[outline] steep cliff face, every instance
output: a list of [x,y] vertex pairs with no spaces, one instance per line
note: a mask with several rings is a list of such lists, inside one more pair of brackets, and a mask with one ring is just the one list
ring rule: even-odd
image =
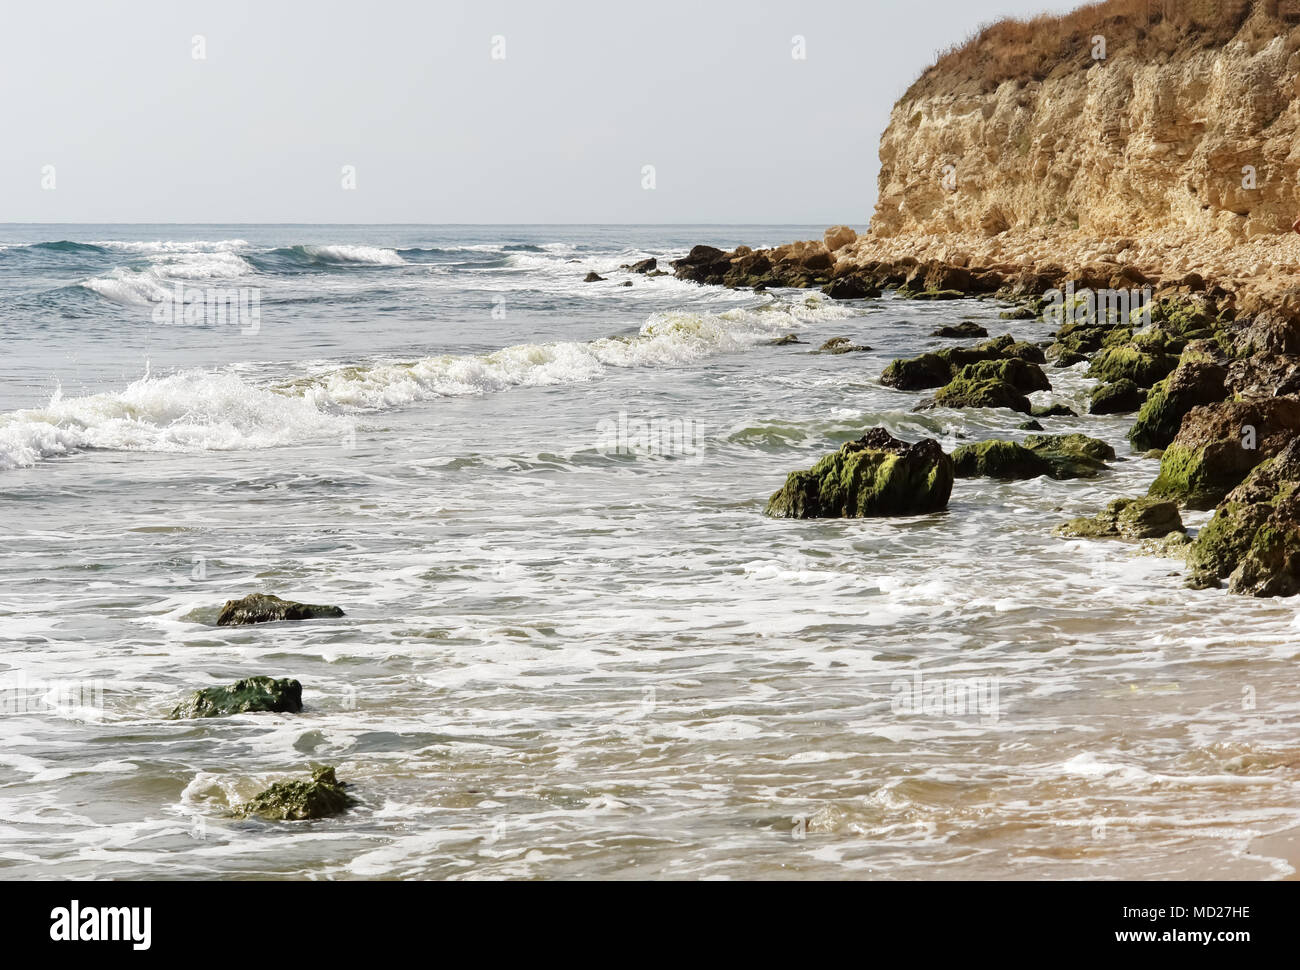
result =
[[1144,234],[1176,228],[1204,241],[1235,242],[1288,231],[1300,212],[1300,4],[1295,0],[1218,0],[1213,17],[1197,20],[1166,4],[1114,0],[1063,18],[1024,25],[997,25],[939,60],[896,105],[880,145],[879,201],[870,227],[873,238],[950,233],[987,237],[1036,231],[1081,233],[1096,237]]

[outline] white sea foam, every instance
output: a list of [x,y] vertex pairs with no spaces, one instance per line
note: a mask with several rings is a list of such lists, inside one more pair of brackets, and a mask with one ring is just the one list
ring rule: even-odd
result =
[[145,269],[116,268],[103,275],[82,281],[79,285],[115,302],[130,305],[145,305],[158,302],[173,294],[175,282],[195,282],[238,278],[252,272],[252,266],[240,256],[229,252],[175,253],[162,254],[157,262]]
[[407,262],[395,250],[363,245],[319,245],[303,247],[303,251],[321,261],[345,264],[357,264],[387,266],[403,265]]
[[159,253],[224,253],[249,248],[250,242],[240,239],[210,241],[174,241],[170,240],[150,241],[122,241],[114,240],[94,241],[88,244],[106,249],[125,252],[150,254]]
[[[395,407],[440,397],[473,395],[512,388],[581,383],[597,379],[610,368],[682,365],[719,353],[741,351],[773,336],[815,321],[851,315],[851,310],[813,298],[798,304],[771,303],[756,309],[736,309],[718,313],[679,312],[652,314],[637,335],[576,342],[513,345],[486,355],[441,355],[412,361],[351,365],[267,388],[234,374],[190,370],[159,378],[146,376],[119,392],[68,398],[57,392],[46,407],[0,414],[0,468],[27,467],[42,459],[89,448],[162,452],[195,452],[275,447],[343,435],[353,427],[347,412]],[[115,278],[133,293],[149,293],[136,278]]]

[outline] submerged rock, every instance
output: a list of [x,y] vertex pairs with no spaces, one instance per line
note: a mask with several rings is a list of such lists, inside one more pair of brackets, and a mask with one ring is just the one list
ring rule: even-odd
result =
[[940,327],[931,333],[931,337],[954,338],[988,337],[988,333],[985,328],[971,321],[964,321],[959,324]]
[[1162,454],[1159,475],[1148,491],[1150,495],[1173,500],[1193,509],[1211,509],[1242,481],[1255,466],[1281,452],[1290,440],[1300,432],[1300,400],[1284,397],[1225,402],[1194,408],[1184,417],[1179,432]]
[[606,278],[591,270],[584,278],[584,282],[589,282],[604,281]]
[[1033,407],[1031,413],[1032,417],[1050,417],[1063,416],[1074,417],[1078,416],[1073,409],[1063,404],[1056,403],[1045,405]]
[[242,805],[236,813],[242,816],[255,816],[274,821],[319,819],[343,813],[357,801],[346,793],[347,785],[337,782],[334,767],[321,767],[314,770],[310,781],[295,781],[277,782]]
[[343,610],[336,606],[306,604],[285,600],[273,595],[254,593],[237,600],[227,601],[222,607],[217,622],[217,626],[241,625],[288,620],[299,620],[323,618],[337,618],[345,615]]
[[255,712],[297,713],[302,710],[301,684],[296,680],[258,676],[237,681],[233,685],[204,688],[196,691],[189,700],[176,706],[170,714],[171,719],[203,718]]
[[1089,518],[1076,518],[1056,528],[1055,535],[1070,538],[1120,538],[1134,541],[1165,537],[1171,533],[1186,534],[1176,503],[1146,498],[1123,498],[1112,501],[1096,516]]
[[870,347],[863,345],[854,344],[848,336],[837,336],[829,339],[819,348],[819,352],[838,354],[853,352],[870,351]]
[[845,443],[838,451],[822,458],[810,470],[791,473],[784,486],[770,497],[764,514],[781,518],[873,517],[917,515],[942,511],[947,505],[954,479],[953,462],[934,439],[923,439],[911,445],[893,437],[885,428],[876,427],[857,440]]
[[631,264],[626,264],[622,267],[634,273],[643,274],[647,274],[657,269],[657,258],[651,257]]
[[791,333],[769,340],[768,344],[774,346],[782,346],[796,344],[801,344],[802,342],[795,334]]

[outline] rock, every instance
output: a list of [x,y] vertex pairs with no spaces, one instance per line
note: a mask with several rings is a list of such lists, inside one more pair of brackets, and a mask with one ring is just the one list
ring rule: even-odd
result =
[[1300,590],[1300,438],[1292,438],[1279,453],[1255,467],[1217,506],[1213,517],[1199,532],[1186,557],[1194,588],[1208,588],[1228,576],[1230,591],[1255,596],[1291,596]]
[[1147,498],[1120,498],[1109,503],[1103,511],[1091,518],[1076,518],[1058,527],[1054,533],[1063,537],[1102,538],[1115,537],[1134,541],[1164,537],[1172,533],[1184,534],[1184,529],[1176,503]]
[[1025,341],[1019,341],[1004,349],[1004,356],[1020,359],[1032,363],[1040,365],[1047,363],[1046,355],[1043,349],[1035,344]]
[[911,445],[897,439],[878,426],[856,441],[846,442],[838,451],[822,458],[808,471],[793,472],[782,488],[771,496],[764,514],[781,518],[867,517],[920,515],[941,511],[947,506],[954,478],[953,462],[934,439],[925,438]]
[[641,274],[647,274],[657,269],[657,260],[654,256],[623,267],[631,272]]
[[1148,395],[1129,434],[1129,438],[1135,449],[1142,450],[1165,447],[1173,441],[1185,415],[1195,407],[1220,402],[1226,395],[1225,381],[1227,376],[1225,368],[1216,363],[1192,360],[1180,364],[1176,370],[1157,384]]
[[1256,465],[1280,453],[1300,431],[1300,400],[1285,397],[1223,402],[1194,408],[1184,417],[1179,432],[1162,455],[1159,474],[1149,491],[1150,495],[1177,501],[1191,509],[1211,509],[1243,480]]
[[584,282],[590,282],[603,281],[607,278],[601,276],[592,270],[584,278]]
[[625,287],[629,287],[633,286],[633,282],[629,280],[630,281],[624,281],[621,285]]
[[824,243],[828,251],[834,252],[857,241],[857,233],[849,226],[837,225],[827,229],[824,234]]
[[947,359],[932,353],[926,353],[914,358],[893,360],[883,371],[880,378],[882,384],[902,390],[917,390],[940,387],[952,379],[952,368]]
[[1058,480],[1093,477],[1107,468],[1103,461],[1115,459],[1114,449],[1105,442],[1080,434],[1065,435],[1030,435],[1022,444],[996,439],[960,447],[953,452],[953,459],[957,477],[986,477],[1015,480],[1033,478],[1045,475]]
[[802,342],[796,335],[792,333],[775,338],[767,343],[774,346],[781,346],[795,344],[801,344]]
[[255,816],[274,821],[293,821],[325,818],[343,813],[357,802],[346,791],[347,785],[337,782],[333,766],[314,769],[310,781],[295,781],[277,782],[245,803],[236,812],[242,817]]
[[1123,379],[1130,380],[1139,387],[1150,387],[1173,371],[1178,364],[1178,358],[1165,353],[1146,351],[1134,343],[1103,349],[1093,359],[1086,376],[1097,378],[1110,384]]
[[708,245],[697,245],[691,249],[687,256],[672,262],[677,278],[702,283],[720,283],[725,275],[732,269],[731,258],[721,250]]
[[1078,416],[1073,409],[1063,404],[1057,403],[1052,403],[1047,405],[1036,406],[1032,408],[1031,415],[1035,418],[1065,416],[1074,417]]
[[172,719],[202,718],[256,712],[298,713],[302,710],[301,685],[297,680],[283,679],[277,680],[263,675],[237,681],[234,685],[204,688],[196,691],[189,700],[176,706],[170,715]]
[[1054,359],[1054,366],[1060,368],[1072,367],[1076,364],[1089,360],[1084,354],[1071,350],[1062,350],[1057,353]]
[[306,604],[284,600],[276,596],[254,593],[237,600],[227,601],[222,607],[217,622],[217,626],[240,625],[287,620],[299,620],[323,618],[337,618],[346,614],[339,607]]
[[869,346],[854,344],[847,336],[837,336],[829,339],[819,348],[819,352],[838,354],[871,350]]
[[882,293],[881,289],[862,277],[855,275],[846,275],[833,278],[831,282],[822,287],[822,291],[832,298],[837,300],[881,297]]
[[1045,374],[1038,365],[1015,357],[1006,359],[982,361],[963,366],[957,374],[957,378],[976,382],[992,379],[999,380],[1009,384],[1023,394],[1051,390],[1051,386]]
[[1125,378],[1114,382],[1099,385],[1091,392],[1089,412],[1095,414],[1106,414],[1127,413],[1138,410],[1146,399],[1146,393],[1131,380]]
[[931,337],[954,338],[988,337],[988,333],[985,328],[973,322],[965,321],[957,325],[941,327],[931,333]]
[[916,410],[926,410],[936,407],[963,408],[1007,408],[1028,415],[1032,406],[1028,399],[1010,383],[994,378],[979,380],[958,377],[939,389],[931,400],[920,404]]
[[1078,433],[1063,435],[1032,435],[1027,437],[1024,442],[1025,447],[1038,451],[1053,451],[1087,458],[1098,461],[1112,461],[1117,458],[1113,447],[1104,441]]
[[1037,431],[1043,431],[1044,429],[1042,425],[1036,420],[1031,420],[1033,419],[1021,423],[1016,427],[1020,430]]

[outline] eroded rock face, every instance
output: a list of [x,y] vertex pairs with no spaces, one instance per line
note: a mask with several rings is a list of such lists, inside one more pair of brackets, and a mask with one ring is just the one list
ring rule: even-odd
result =
[[923,439],[911,445],[893,437],[886,429],[877,427],[817,462],[810,470],[792,473],[780,490],[771,496],[764,514],[780,518],[845,518],[920,515],[940,511],[947,507],[954,479],[953,461],[934,439]]
[[1212,520],[1201,529],[1186,558],[1191,574],[1188,585],[1197,588],[1219,585],[1219,579],[1228,578],[1231,591],[1256,596],[1291,596],[1300,590],[1300,437],[1292,439],[1281,452],[1254,468],[1244,482],[1231,491],[1216,508]]
[[1184,417],[1179,432],[1162,455],[1159,475],[1148,492],[1151,496],[1173,500],[1193,509],[1211,509],[1243,480],[1255,466],[1279,453],[1300,430],[1300,398],[1276,398],[1226,402],[1194,408]]
[[824,243],[828,251],[833,252],[853,243],[857,240],[857,232],[850,227],[838,224],[827,229],[824,234]]
[[[939,59],[896,104],[880,146],[879,200],[871,222],[873,235],[964,233],[973,237],[1073,224],[1089,236],[1118,236],[1174,227],[1181,234],[1229,233],[1237,239],[1287,232],[1296,215],[1295,178],[1261,179],[1251,188],[1239,177],[1224,177],[1250,163],[1260,171],[1295,172],[1293,146],[1300,142],[1300,91],[1294,85],[1300,66],[1275,4],[1220,0],[1196,35],[1181,16],[1150,17],[1150,11],[1129,3],[1121,17],[1103,22],[1105,11],[1098,11],[1096,29],[1070,30],[1048,22],[1031,43],[1053,46],[1042,62],[1055,70],[1035,79],[1023,64],[991,77],[990,55],[1022,53],[1026,41],[998,41],[998,25],[967,50]],[[1107,37],[1105,68],[1088,63],[1088,38],[1096,32]],[[953,146],[980,146],[981,150],[954,152]],[[1082,142],[1077,132],[1094,133]]]
[[301,620],[321,618],[336,618],[344,615],[343,610],[336,606],[306,604],[285,600],[273,595],[251,594],[241,599],[228,601],[223,605],[217,621],[217,626],[241,625],[288,620]]
[[204,718],[256,712],[299,713],[302,709],[302,685],[296,680],[259,676],[240,680],[231,685],[205,688],[195,691],[189,700],[176,706],[170,715],[172,719]]
[[297,781],[277,782],[242,805],[236,813],[243,816],[255,816],[274,821],[294,821],[324,818],[344,813],[356,801],[346,791],[347,785],[337,782],[334,767],[322,767],[314,770],[310,781]]

